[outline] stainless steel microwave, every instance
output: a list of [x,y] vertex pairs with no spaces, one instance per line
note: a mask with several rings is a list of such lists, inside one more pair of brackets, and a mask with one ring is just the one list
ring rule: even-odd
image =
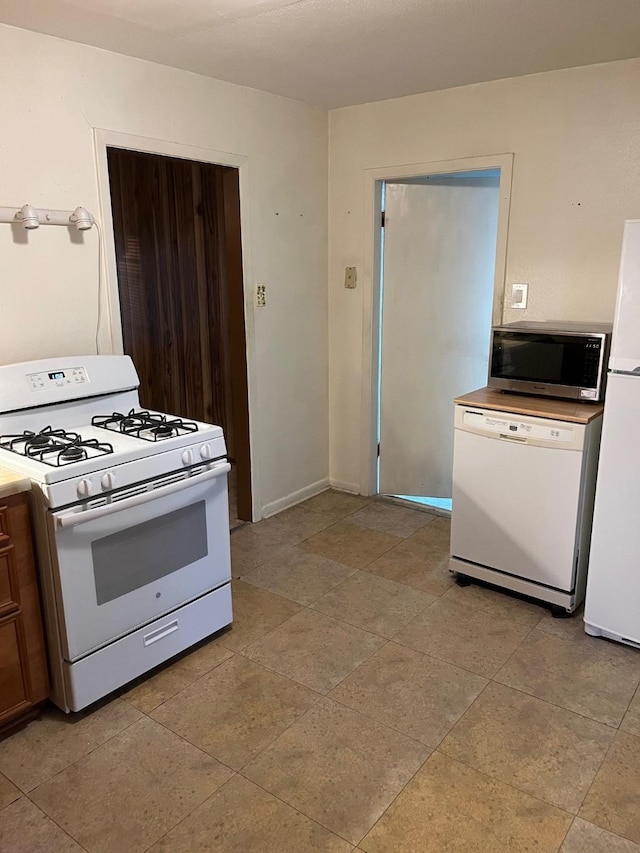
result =
[[603,401],[612,328],[610,324],[580,324],[553,322],[516,322],[492,328],[488,386],[503,390],[534,395],[548,396],[594,402]]

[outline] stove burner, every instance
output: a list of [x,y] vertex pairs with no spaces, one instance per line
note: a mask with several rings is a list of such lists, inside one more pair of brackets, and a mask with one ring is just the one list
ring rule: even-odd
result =
[[92,418],[92,425],[105,429],[118,432],[148,441],[158,441],[177,436],[198,431],[198,425],[193,422],[171,417],[158,413],[152,413],[145,410],[137,411],[133,409],[126,414],[114,413],[109,416],[96,416]]
[[151,427],[150,431],[159,438],[163,438],[170,437],[176,434],[176,428],[170,424],[166,423]]
[[33,436],[27,443],[30,449],[40,449],[50,444],[52,440],[50,435],[45,433],[40,433]]
[[137,427],[141,425],[142,422],[141,419],[134,417],[125,417],[119,422],[119,427],[121,432],[126,433]]
[[76,444],[72,444],[60,452],[59,459],[65,461],[78,461],[81,459],[87,458],[87,451],[83,446]]
[[49,425],[37,433],[30,431],[25,431],[21,434],[0,436],[0,447],[22,456],[28,457],[53,467],[58,467],[85,459],[113,453],[113,448],[111,444],[99,442],[95,439],[84,440],[80,434],[60,429],[53,430]]

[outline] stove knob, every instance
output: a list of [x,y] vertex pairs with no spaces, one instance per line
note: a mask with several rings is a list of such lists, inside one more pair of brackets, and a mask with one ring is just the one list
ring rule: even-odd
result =
[[92,493],[92,484],[90,480],[84,479],[78,482],[77,488],[77,492],[78,496],[82,498],[90,496]]
[[203,459],[207,460],[211,458],[211,447],[207,444],[203,444],[200,449],[200,454]]
[[105,491],[112,490],[115,486],[115,474],[111,472],[107,472],[102,476],[101,483],[102,489]]
[[182,461],[185,466],[193,464],[193,454],[192,450],[188,449],[182,452]]

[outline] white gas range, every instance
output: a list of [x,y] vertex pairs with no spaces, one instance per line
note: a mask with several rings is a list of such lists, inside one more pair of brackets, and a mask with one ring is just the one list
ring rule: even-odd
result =
[[52,700],[66,712],[81,709],[232,622],[226,450],[222,428],[140,409],[137,374],[129,356],[68,357],[0,366],[0,465],[31,477],[33,510],[52,682]]

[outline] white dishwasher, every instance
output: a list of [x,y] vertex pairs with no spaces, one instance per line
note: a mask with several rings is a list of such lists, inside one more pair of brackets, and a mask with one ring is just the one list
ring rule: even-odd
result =
[[475,578],[548,602],[556,615],[566,615],[574,611],[584,598],[602,417],[598,416],[586,424],[480,408],[469,405],[456,405],[453,478],[453,501],[450,568],[462,583]]

